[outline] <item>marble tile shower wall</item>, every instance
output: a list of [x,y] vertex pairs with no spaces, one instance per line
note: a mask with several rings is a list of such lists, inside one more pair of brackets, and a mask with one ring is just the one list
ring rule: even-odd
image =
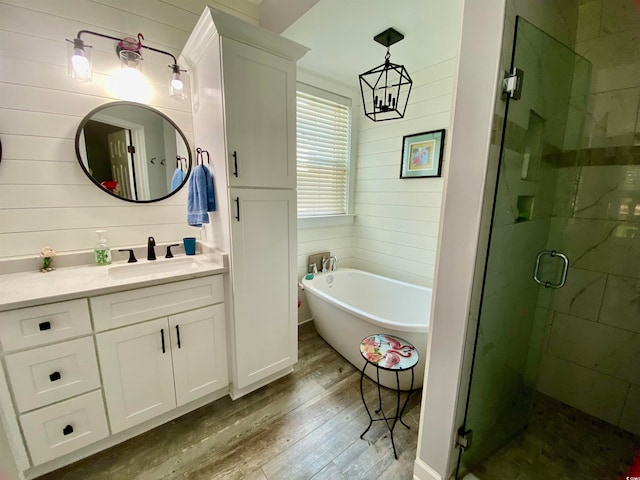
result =
[[556,248],[559,244],[572,262],[565,287],[555,292],[548,315],[542,310],[540,318],[546,322],[536,336],[543,349],[537,388],[542,392],[627,430],[640,434],[640,313],[640,165],[621,166],[585,166],[560,169],[556,216],[552,221],[547,248]]
[[590,92],[584,100],[585,109],[578,113],[586,120],[579,136],[578,148],[570,147],[555,159],[559,171],[548,248],[561,247],[572,261],[566,286],[552,295],[545,291],[539,300],[551,301],[548,311],[540,301],[532,346],[540,346],[542,351],[537,388],[542,392],[627,430],[640,434],[640,296],[640,148],[638,116],[640,96],[640,52],[637,48],[637,39],[640,34],[640,6],[633,0],[601,1],[580,1],[576,51],[593,65]]

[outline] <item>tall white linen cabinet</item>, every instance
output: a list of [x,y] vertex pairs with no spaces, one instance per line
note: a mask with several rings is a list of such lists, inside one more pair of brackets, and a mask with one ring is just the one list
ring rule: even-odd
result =
[[297,361],[296,188],[296,63],[309,49],[271,32],[214,9],[206,8],[185,46],[182,55],[190,74],[195,146],[208,152],[216,190],[217,211],[210,214],[211,224],[204,227],[204,242],[230,254],[230,270],[226,292],[231,368],[231,397],[237,398],[288,373]]

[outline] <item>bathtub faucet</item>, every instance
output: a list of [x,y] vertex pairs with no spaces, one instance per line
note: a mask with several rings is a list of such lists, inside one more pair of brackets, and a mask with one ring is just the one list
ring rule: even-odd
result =
[[337,270],[337,266],[338,260],[337,256],[333,255],[334,256],[330,256],[322,261],[322,272],[324,273],[328,271],[333,271]]

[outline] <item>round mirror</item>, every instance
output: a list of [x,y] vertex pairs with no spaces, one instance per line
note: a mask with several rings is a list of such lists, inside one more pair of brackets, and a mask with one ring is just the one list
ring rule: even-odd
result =
[[114,102],[100,106],[89,113],[80,124],[76,133],[76,151],[79,163],[86,174],[95,184],[107,193],[127,201],[142,203],[154,202],[171,196],[185,184],[191,169],[191,151],[184,135],[174,122],[161,112],[145,105],[128,102]]

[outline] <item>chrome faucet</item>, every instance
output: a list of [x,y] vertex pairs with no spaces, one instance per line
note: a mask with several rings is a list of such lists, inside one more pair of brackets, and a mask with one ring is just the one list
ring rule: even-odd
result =
[[147,260],[156,260],[156,256],[154,247],[156,246],[155,239],[152,237],[148,237],[148,247],[147,245],[148,251]]
[[[322,264],[322,272],[324,273],[328,271],[333,271],[337,270],[337,266],[338,260],[337,256],[333,255],[325,259],[323,257]],[[328,264],[328,269],[327,267]]]

